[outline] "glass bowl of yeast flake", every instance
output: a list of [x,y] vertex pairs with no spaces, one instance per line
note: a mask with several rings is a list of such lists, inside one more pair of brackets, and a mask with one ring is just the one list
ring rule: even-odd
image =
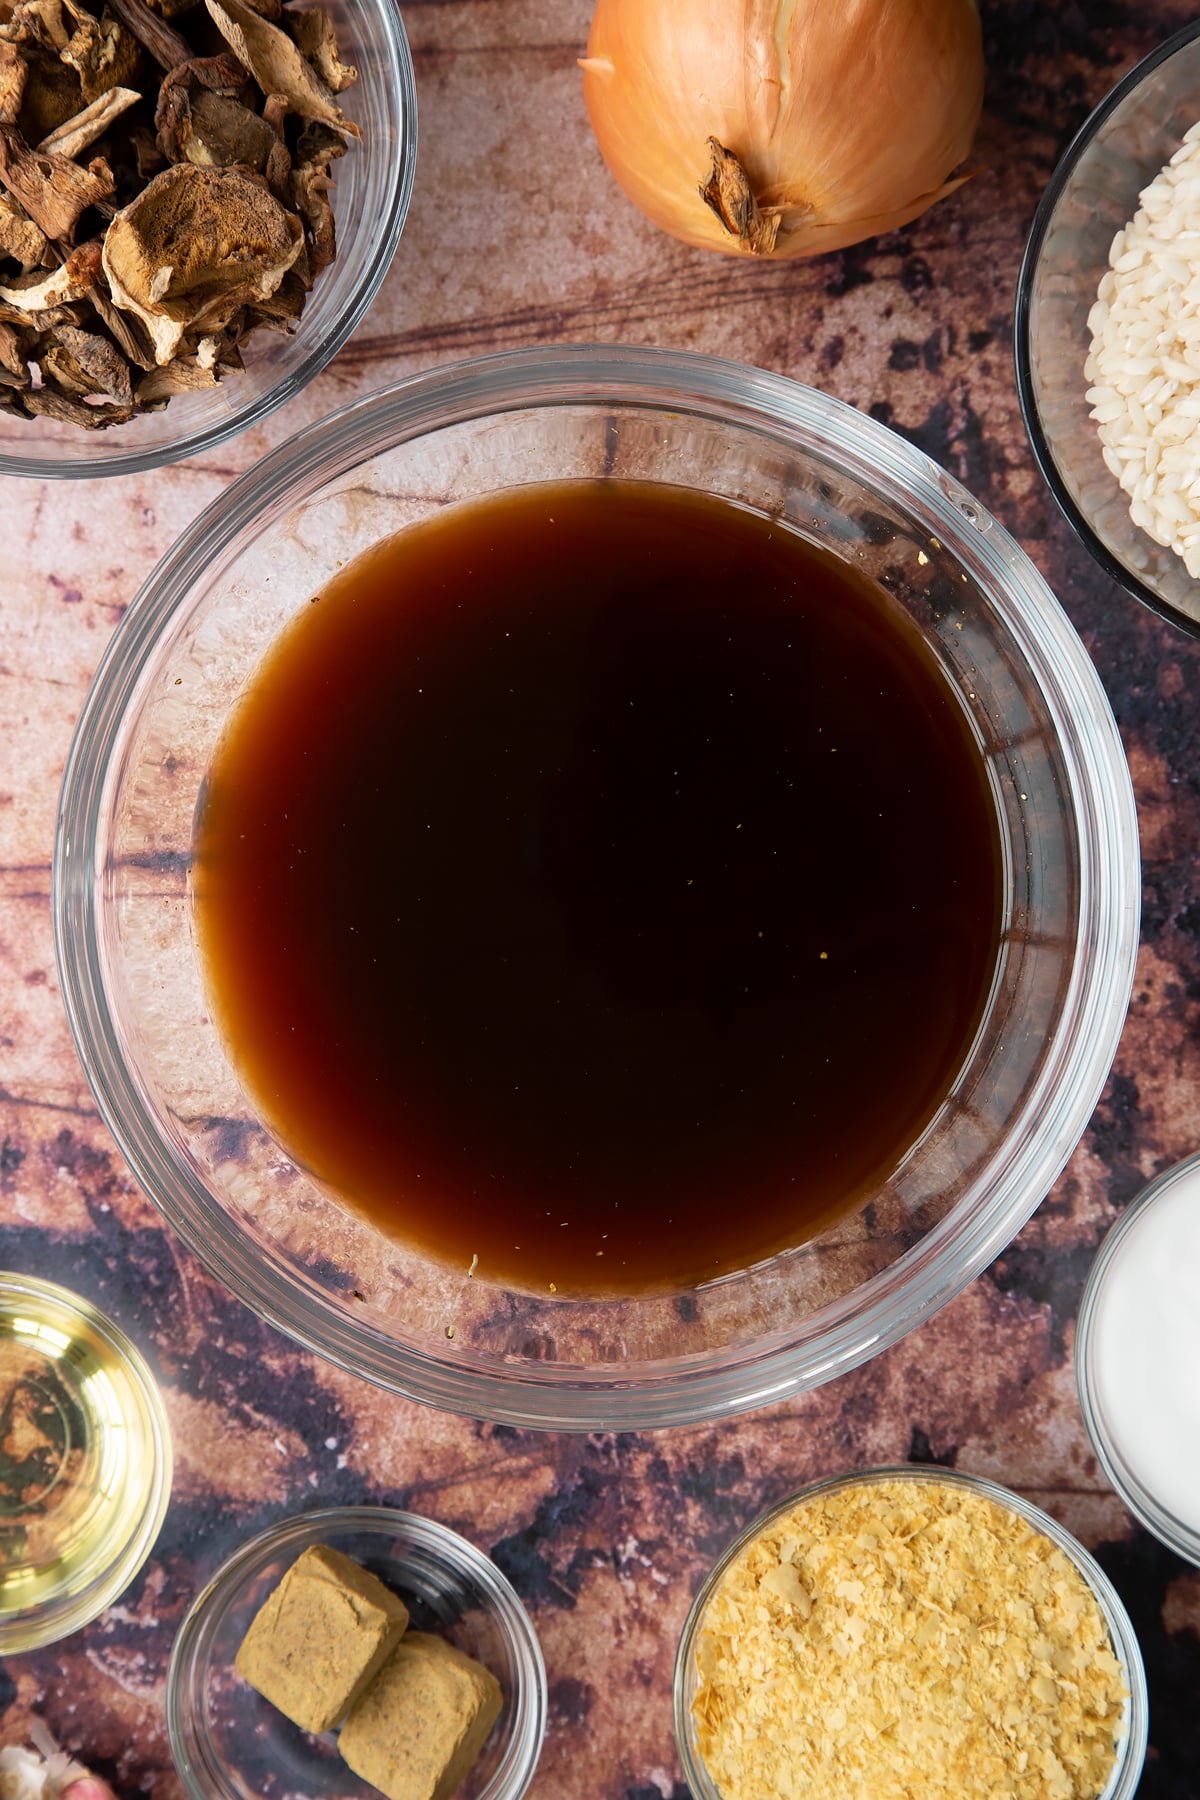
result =
[[0,474],[59,480],[135,473],[205,452],[262,420],[324,370],[365,316],[396,252],[411,195],[416,156],[416,98],[411,54],[396,0],[210,0],[151,7],[146,0],[78,0],[76,33],[62,51],[50,39],[38,0],[12,0],[0,30],[21,102],[0,135]]
[[904,1465],[827,1479],[786,1498],[749,1524],[717,1561],[693,1602],[678,1645],[674,1690],[675,1733],[687,1783],[696,1800],[760,1800],[764,1794],[834,1800],[860,1794],[878,1800],[997,1800],[1132,1800],[1141,1776],[1148,1736],[1148,1694],[1137,1638],[1117,1592],[1094,1560],[1057,1522],[1024,1499],[988,1480],[937,1467]]

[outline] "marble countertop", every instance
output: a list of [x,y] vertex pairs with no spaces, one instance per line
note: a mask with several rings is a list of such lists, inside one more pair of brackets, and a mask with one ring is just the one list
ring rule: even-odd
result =
[[[908,1458],[986,1474],[1045,1506],[1095,1552],[1129,1607],[1146,1656],[1152,1714],[1144,1800],[1193,1800],[1200,1792],[1200,1574],[1137,1527],[1096,1467],[1076,1404],[1072,1358],[1077,1300],[1100,1238],[1148,1177],[1198,1147],[1200,1078],[1200,712],[1200,646],[1135,605],[1095,568],[1049,501],[1025,441],[1012,374],[1011,319],[1020,253],[1038,197],[1071,133],[1122,71],[1192,15],[1180,0],[1086,7],[997,0],[983,6],[989,79],[974,180],[910,227],[829,258],[771,267],[708,257],[658,235],[610,182],[588,130],[575,61],[587,37],[587,0],[426,0],[403,8],[418,75],[420,142],[416,192],[399,253],[372,313],[348,347],[304,394],[249,434],[193,462],[107,482],[0,483],[0,1264],[66,1282],[110,1312],[148,1353],[162,1381],[177,1453],[172,1503],[150,1562],[118,1604],[73,1638],[0,1664],[0,1740],[22,1742],[32,1713],[125,1795],[179,1796],[164,1726],[164,1678],[173,1635],[191,1599],[223,1556],[274,1517],[322,1502],[383,1501],[427,1514],[464,1531],[506,1570],[534,1616],[549,1670],[551,1722],[533,1800],[687,1800],[672,1742],[670,1691],[675,1642],[692,1593],[720,1546],[765,1504],[817,1476]],[[1017,535],[1070,613],[1107,686],[1134,774],[1144,861],[1144,924],[1133,1003],[1114,1069],[1087,1132],[1051,1194],[1012,1246],[942,1312],[868,1365],[790,1403],[714,1426],[660,1433],[575,1436],[511,1432],[437,1413],[380,1393],[295,1347],[214,1284],[137,1188],[100,1121],[72,1045],[55,972],[49,888],[57,793],[75,719],[108,637],[147,573],[197,511],[269,448],[344,402],[439,362],[505,347],[586,340],[679,346],[738,358],[815,384],[896,427],[948,468]]]

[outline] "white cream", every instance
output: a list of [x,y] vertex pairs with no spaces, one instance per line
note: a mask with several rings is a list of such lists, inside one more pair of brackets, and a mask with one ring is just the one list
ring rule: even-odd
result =
[[1101,1277],[1090,1331],[1089,1374],[1093,1403],[1117,1457],[1161,1507],[1193,1532],[1200,1532],[1200,1166],[1189,1167],[1144,1206],[1124,1234]]

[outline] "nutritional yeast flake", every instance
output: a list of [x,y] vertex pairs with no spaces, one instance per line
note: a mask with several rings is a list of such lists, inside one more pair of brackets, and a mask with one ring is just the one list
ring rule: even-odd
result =
[[1062,1550],[1018,1514],[979,1494],[938,1482],[902,1478],[857,1484],[813,1496],[769,1524],[733,1561],[708,1604],[696,1646],[699,1681],[693,1707],[698,1749],[724,1800],[838,1800],[954,1796],[956,1800],[1098,1800],[1111,1774],[1128,1696],[1104,1617],[1083,1577]]

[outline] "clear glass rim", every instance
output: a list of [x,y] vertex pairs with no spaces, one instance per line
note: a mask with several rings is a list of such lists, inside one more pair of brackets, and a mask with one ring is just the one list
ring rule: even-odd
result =
[[1014,307],[1014,357],[1017,391],[1022,418],[1034,457],[1054,500],[1088,552],[1113,581],[1163,619],[1193,637],[1200,637],[1200,620],[1186,615],[1143,582],[1099,539],[1069,491],[1041,423],[1034,386],[1032,363],[1032,291],[1038,264],[1053,216],[1079,161],[1110,116],[1141,83],[1175,53],[1200,37],[1199,19],[1180,30],[1148,54],[1116,84],[1083,123],[1058,162],[1036,210],[1020,265]]
[[1148,1745],[1149,1698],[1141,1650],[1129,1615],[1113,1584],[1089,1552],[1054,1518],[1029,1501],[985,1477],[936,1465],[900,1464],[847,1473],[813,1482],[769,1507],[742,1529],[716,1561],[692,1602],[681,1633],[674,1666],[673,1715],[676,1740],[686,1783],[698,1800],[720,1800],[720,1796],[691,1740],[688,1683],[696,1638],[705,1608],[728,1567],[741,1550],[775,1519],[814,1497],[861,1485],[899,1479],[952,1486],[976,1493],[1021,1516],[1067,1556],[1089,1587],[1103,1615],[1128,1689],[1124,1735],[1119,1744],[1112,1776],[1100,1800],[1134,1800]]
[[1147,1530],[1182,1558],[1200,1567],[1200,1534],[1160,1504],[1127,1464],[1106,1427],[1097,1396],[1093,1367],[1095,1322],[1106,1279],[1128,1238],[1147,1211],[1179,1182],[1200,1167],[1200,1151],[1162,1172],[1142,1189],[1108,1232],[1098,1252],[1085,1285],[1076,1325],[1075,1368],[1077,1393],[1089,1440],[1105,1475],[1122,1502]]
[[402,125],[383,212],[371,242],[369,257],[360,279],[321,339],[306,344],[305,359],[277,382],[227,418],[163,444],[123,450],[115,444],[110,454],[84,458],[60,453],[58,447],[30,457],[0,453],[0,475],[43,480],[91,479],[136,474],[200,455],[256,425],[303,390],[342,349],[368,312],[396,253],[413,191],[417,145],[417,116],[415,76],[410,47],[396,0],[371,0],[387,29],[380,49],[386,53],[388,82],[399,99]]
[[175,1637],[166,1678],[166,1722],[173,1761],[191,1800],[238,1800],[237,1791],[224,1782],[205,1750],[208,1736],[197,1720],[203,1697],[203,1673],[216,1631],[232,1599],[251,1575],[281,1551],[341,1532],[378,1535],[412,1545],[467,1575],[484,1597],[510,1649],[517,1674],[512,1735],[506,1755],[478,1800],[520,1800],[531,1782],[539,1760],[547,1726],[547,1677],[538,1637],[523,1603],[499,1568],[471,1542],[437,1521],[383,1505],[320,1508],[280,1520],[244,1543],[226,1559],[194,1599]]
[[[64,777],[54,862],[55,931],[63,995],[80,1057],[106,1122],[140,1180],[168,1219],[217,1277],[269,1322],[351,1372],[446,1410],[517,1426],[558,1429],[647,1428],[697,1422],[774,1402],[850,1368],[899,1338],[965,1286],[1009,1242],[1047,1192],[1079,1139],[1108,1073],[1131,992],[1139,913],[1137,825],[1129,773],[1105,693],[1077,634],[1032,563],[1011,537],[951,478],[905,440],[840,401],[773,374],[715,358],[658,349],[580,345],[517,351],[437,368],[347,407],[295,437],[236,482],[193,523],[149,578],[114,634],[81,714]],[[581,403],[688,412],[750,427],[785,445],[837,453],[850,474],[918,516],[975,574],[1037,677],[1067,768],[1081,846],[1079,945],[1063,1017],[1040,1078],[1014,1128],[989,1207],[957,1209],[865,1289],[815,1315],[802,1343],[754,1340],[713,1367],[638,1365],[635,1377],[619,1366],[481,1370],[451,1348],[437,1358],[385,1338],[360,1322],[314,1306],[309,1291],[277,1269],[264,1270],[199,1181],[168,1158],[119,1055],[99,969],[94,862],[106,773],[126,706],[159,633],[196,582],[233,558],[240,534],[252,535],[369,456],[440,426],[493,413]]]
[[157,1382],[145,1358],[121,1328],[87,1299],[56,1283],[14,1271],[0,1271],[0,1301],[26,1296],[33,1304],[48,1301],[85,1325],[113,1351],[141,1402],[147,1433],[147,1487],[140,1513],[111,1563],[80,1590],[44,1599],[31,1609],[0,1621],[0,1657],[30,1651],[54,1643],[87,1625],[120,1596],[146,1562],[162,1525],[172,1493],[173,1449],[164,1402]]

